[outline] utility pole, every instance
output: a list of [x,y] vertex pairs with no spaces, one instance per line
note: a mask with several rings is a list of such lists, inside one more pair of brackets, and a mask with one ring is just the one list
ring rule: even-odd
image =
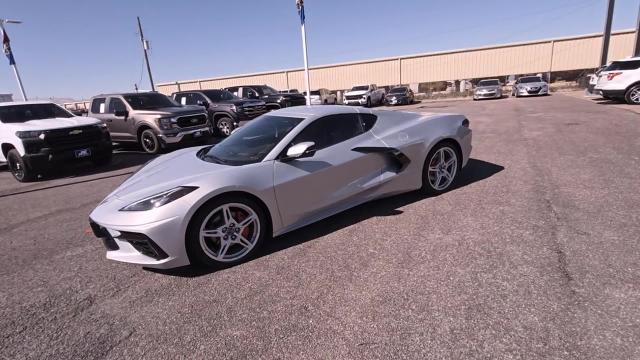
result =
[[155,91],[155,88],[152,75],[148,56],[149,42],[144,39],[144,37],[140,19],[140,17],[137,17],[137,21],[138,25],[140,38],[143,48],[146,65],[147,69],[152,92],[153,91]]
[[634,49],[633,56],[635,57],[640,56],[640,4],[639,6],[639,10],[636,28],[635,40],[634,45]]
[[603,66],[607,64],[608,54],[610,39],[612,24],[613,13],[614,11],[615,0],[608,0],[608,6],[603,37],[601,56],[600,66]]
[[10,46],[10,41],[6,31],[4,27],[5,24],[21,24],[22,22],[18,20],[0,19],[0,29],[2,33],[2,40],[3,48],[4,52],[7,57],[12,68],[18,84],[23,100],[27,102],[27,98],[22,81],[17,67],[13,53]]

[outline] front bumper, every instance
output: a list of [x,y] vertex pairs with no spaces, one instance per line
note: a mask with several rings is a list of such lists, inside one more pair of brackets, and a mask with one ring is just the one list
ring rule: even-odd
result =
[[[112,145],[110,136],[106,135],[101,141],[79,145],[73,148],[61,148],[43,147],[41,141],[37,140],[33,141],[26,140],[22,142],[27,153],[22,157],[28,167],[32,169],[44,170],[52,167],[56,164],[71,161],[105,157],[110,155],[112,151]],[[76,158],[76,151],[89,149],[90,156],[80,158]]]
[[366,99],[361,98],[361,99],[350,100],[344,99],[343,102],[344,105],[366,105]]
[[114,225],[98,220],[99,216],[92,214],[89,220],[94,235],[102,241],[107,251],[105,258],[116,261],[135,264],[153,268],[166,269],[188,265],[189,261],[184,244],[185,234],[181,232],[182,226],[182,220],[179,216],[142,225]]
[[175,133],[167,132],[159,134],[158,137],[163,144],[176,144],[185,141],[190,141],[195,140],[212,135],[212,129],[207,125],[203,125],[198,127],[194,128],[185,129]]
[[474,93],[473,99],[474,98],[475,100],[486,99],[495,99],[503,97],[501,92],[486,92],[484,93]]
[[549,93],[549,89],[547,88],[542,88],[536,91],[534,90],[521,89],[523,90],[517,90],[517,96],[523,97],[524,96],[535,96],[548,95]]
[[405,97],[401,97],[391,98],[386,97],[384,100],[384,103],[388,105],[394,105],[405,104],[409,104],[409,98]]

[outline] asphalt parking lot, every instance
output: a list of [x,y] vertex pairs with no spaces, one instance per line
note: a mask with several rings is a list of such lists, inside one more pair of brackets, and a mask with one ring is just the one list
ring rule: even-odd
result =
[[402,108],[430,112],[463,112],[469,117],[474,133],[474,152],[455,190],[432,199],[413,193],[369,203],[271,241],[256,260],[229,269],[210,273],[186,269],[163,272],[107,261],[102,243],[88,233],[87,215],[104,197],[149,157],[134,151],[119,152],[110,168],[98,170],[78,167],[36,183],[18,184],[5,169],[0,174],[0,353],[3,359],[33,358],[288,358],[589,359],[631,359],[640,357],[640,115],[627,109],[563,95],[536,98],[422,103]]

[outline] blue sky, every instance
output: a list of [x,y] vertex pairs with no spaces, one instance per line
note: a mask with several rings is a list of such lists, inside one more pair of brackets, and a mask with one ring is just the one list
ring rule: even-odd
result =
[[[31,98],[62,97],[85,98],[101,92],[133,90],[133,84],[141,82],[143,60],[134,17],[141,16],[146,37],[152,42],[151,63],[156,82],[198,78],[302,66],[299,22],[293,0],[248,0],[244,1],[190,0],[167,1],[115,0],[105,1],[83,0],[4,0],[0,10],[0,17],[21,19],[22,25],[7,25],[27,93]],[[310,65],[478,46],[603,31],[606,0],[490,0],[486,1],[456,0],[306,0],[306,9]],[[634,28],[640,0],[617,0],[613,28],[618,29]],[[17,87],[6,58],[0,59],[0,92],[13,92],[19,99]],[[144,74],[142,88],[150,87]]]

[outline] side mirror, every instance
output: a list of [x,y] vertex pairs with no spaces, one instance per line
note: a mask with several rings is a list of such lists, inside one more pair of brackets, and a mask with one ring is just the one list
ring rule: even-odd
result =
[[315,152],[315,142],[303,142],[292,146],[287,150],[285,160],[291,160],[299,158],[308,157],[312,157]]
[[198,102],[197,100],[197,105],[205,107],[207,110],[209,107],[209,103],[206,101],[199,100]]
[[128,111],[126,110],[118,110],[113,114],[117,117],[124,117],[125,119],[128,118]]

